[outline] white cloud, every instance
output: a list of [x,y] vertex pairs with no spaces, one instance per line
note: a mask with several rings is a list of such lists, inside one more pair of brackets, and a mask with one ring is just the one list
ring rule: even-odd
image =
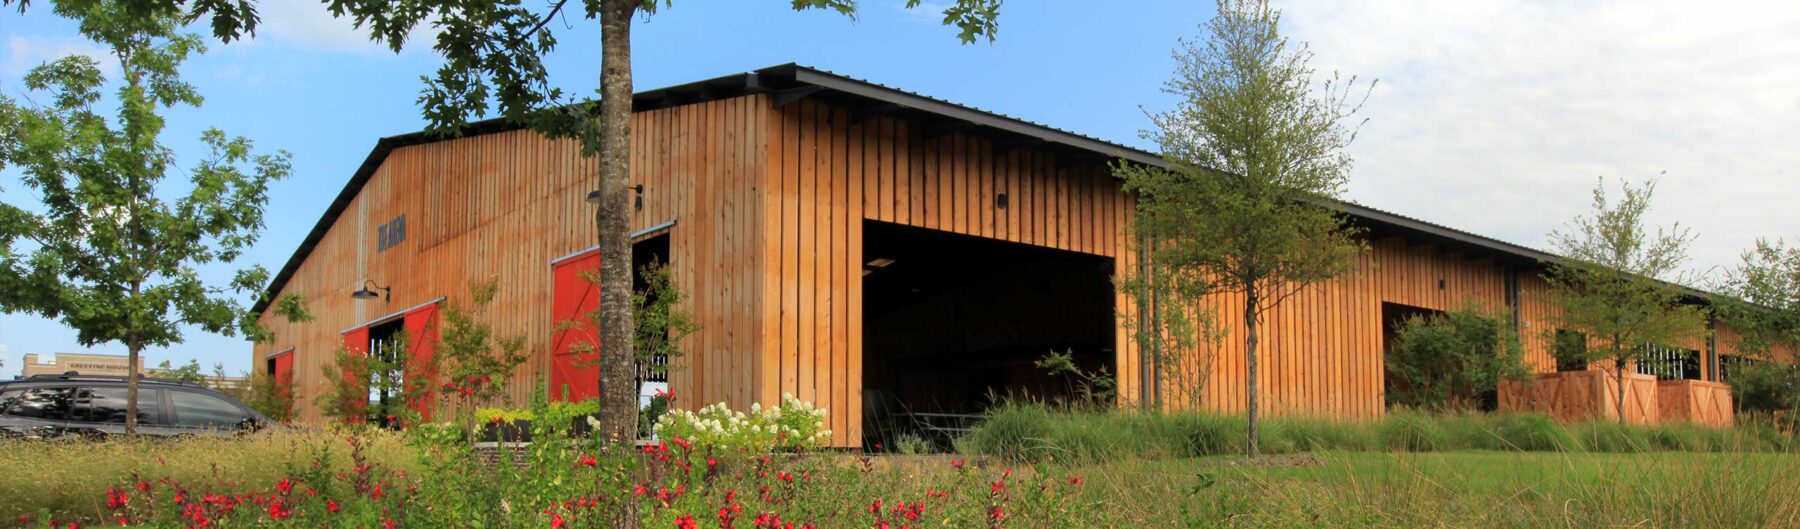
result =
[[7,75],[21,75],[42,64],[72,55],[85,55],[95,59],[99,64],[102,72],[109,75],[117,72],[117,60],[104,48],[90,41],[77,37],[29,37],[14,35],[8,38],[5,71]]
[[1290,38],[1311,43],[1318,69],[1381,79],[1365,111],[1370,120],[1352,149],[1357,161],[1348,198],[1363,204],[1542,249],[1548,232],[1585,210],[1596,177],[1642,179],[1662,173],[1652,222],[1691,225],[1700,237],[1690,252],[1694,269],[1731,265],[1756,237],[1800,237],[1800,69],[1800,4],[1758,3],[1722,7],[1705,3],[1662,1],[1543,2],[1537,1],[1474,2],[1333,0],[1312,2],[1281,2]]
[[[371,40],[368,30],[356,28],[352,17],[335,18],[325,4],[316,0],[265,0],[257,4],[261,21],[257,29],[257,39],[274,39],[318,50],[360,52],[392,52],[387,46]],[[428,21],[422,24],[409,34],[406,44],[406,50],[428,50],[435,39],[436,32]]]

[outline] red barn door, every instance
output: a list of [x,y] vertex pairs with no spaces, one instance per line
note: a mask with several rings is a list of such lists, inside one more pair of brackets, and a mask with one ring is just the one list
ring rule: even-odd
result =
[[406,364],[406,370],[403,376],[408,386],[428,388],[410,402],[410,408],[420,414],[422,421],[427,422],[431,420],[435,395],[431,388],[435,388],[439,382],[434,368],[428,367],[431,363],[438,334],[437,303],[430,303],[406,312],[403,317],[403,324],[411,357]]
[[580,401],[599,397],[598,334],[598,329],[591,316],[599,307],[599,288],[590,278],[599,271],[599,252],[595,250],[553,262],[553,317],[552,360],[549,390],[551,400]]

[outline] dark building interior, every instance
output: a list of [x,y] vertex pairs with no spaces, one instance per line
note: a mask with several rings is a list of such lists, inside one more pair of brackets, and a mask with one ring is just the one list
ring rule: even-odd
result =
[[1058,401],[1074,397],[1068,376],[1052,376],[1034,363],[1054,351],[1070,353],[1080,370],[1113,372],[1115,340],[1113,269],[1111,258],[919,228],[869,221],[864,229],[864,427],[871,444],[906,433],[942,442],[966,424],[967,415],[981,413],[998,398],[1013,397]]

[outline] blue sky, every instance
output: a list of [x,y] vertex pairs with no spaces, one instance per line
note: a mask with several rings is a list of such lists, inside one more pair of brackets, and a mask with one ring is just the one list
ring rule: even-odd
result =
[[[1800,237],[1800,177],[1800,73],[1785,65],[1800,64],[1800,11],[1781,2],[1754,2],[1725,10],[1674,2],[1600,1],[1569,5],[1519,1],[1465,2],[1324,0],[1282,3],[1288,35],[1312,45],[1318,70],[1381,78],[1353,153],[1358,161],[1347,197],[1357,202],[1540,248],[1547,232],[1584,208],[1596,177],[1658,178],[1663,192],[1653,222],[1682,221],[1700,233],[1692,267],[1702,272],[1730,264],[1755,237]],[[1211,2],[1140,0],[1111,9],[1060,1],[1014,1],[1004,5],[998,42],[962,46],[931,7],[907,12],[901,0],[865,1],[857,21],[820,11],[794,13],[780,0],[681,0],[663,13],[635,22],[636,85],[642,90],[794,61],[1122,143],[1143,146],[1144,109],[1166,109],[1173,99],[1159,90],[1172,69],[1171,49],[1211,14]],[[431,72],[439,59],[421,44],[397,54],[370,44],[344,20],[332,20],[317,1],[262,0],[265,26],[254,41],[215,46],[183,71],[208,99],[204,108],[173,112],[165,138],[181,155],[197,156],[194,139],[206,126],[249,137],[262,149],[286,149],[294,154],[294,177],[273,187],[265,236],[241,262],[278,270],[379,137],[418,130],[418,77]],[[27,13],[0,10],[0,93],[18,98],[25,69],[67,53],[99,53],[41,1]],[[593,21],[572,18],[553,24],[562,46],[549,60],[555,82],[570,92],[592,93],[598,72],[598,32]],[[71,331],[51,321],[24,315],[0,315],[0,375],[14,373],[22,354],[82,350]],[[149,352],[149,360],[220,362],[234,372],[249,368],[247,342],[191,331],[182,346]],[[11,170],[0,172],[0,197],[9,202],[34,201]]]

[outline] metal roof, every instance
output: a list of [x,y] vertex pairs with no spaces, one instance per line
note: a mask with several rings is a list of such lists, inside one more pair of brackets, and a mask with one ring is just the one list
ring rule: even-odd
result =
[[[852,120],[870,116],[896,115],[924,123],[926,131],[961,131],[991,135],[1008,144],[1034,145],[1073,155],[1167,167],[1165,161],[1156,153],[993,112],[810,67],[789,63],[721,77],[638,92],[633,97],[634,113],[745,95],[767,93],[778,106],[805,98],[818,98],[850,107]],[[265,310],[388,155],[396,148],[451,139],[421,131],[381,138],[273,280],[264,295],[251,309],[259,314]],[[1355,220],[1381,229],[1395,229],[1432,238],[1439,242],[1491,252],[1498,258],[1524,263],[1550,264],[1562,262],[1564,258],[1539,250],[1344,201],[1334,201],[1324,205],[1347,214]],[[524,127],[498,118],[469,123],[459,136],[469,136],[518,130]]]

